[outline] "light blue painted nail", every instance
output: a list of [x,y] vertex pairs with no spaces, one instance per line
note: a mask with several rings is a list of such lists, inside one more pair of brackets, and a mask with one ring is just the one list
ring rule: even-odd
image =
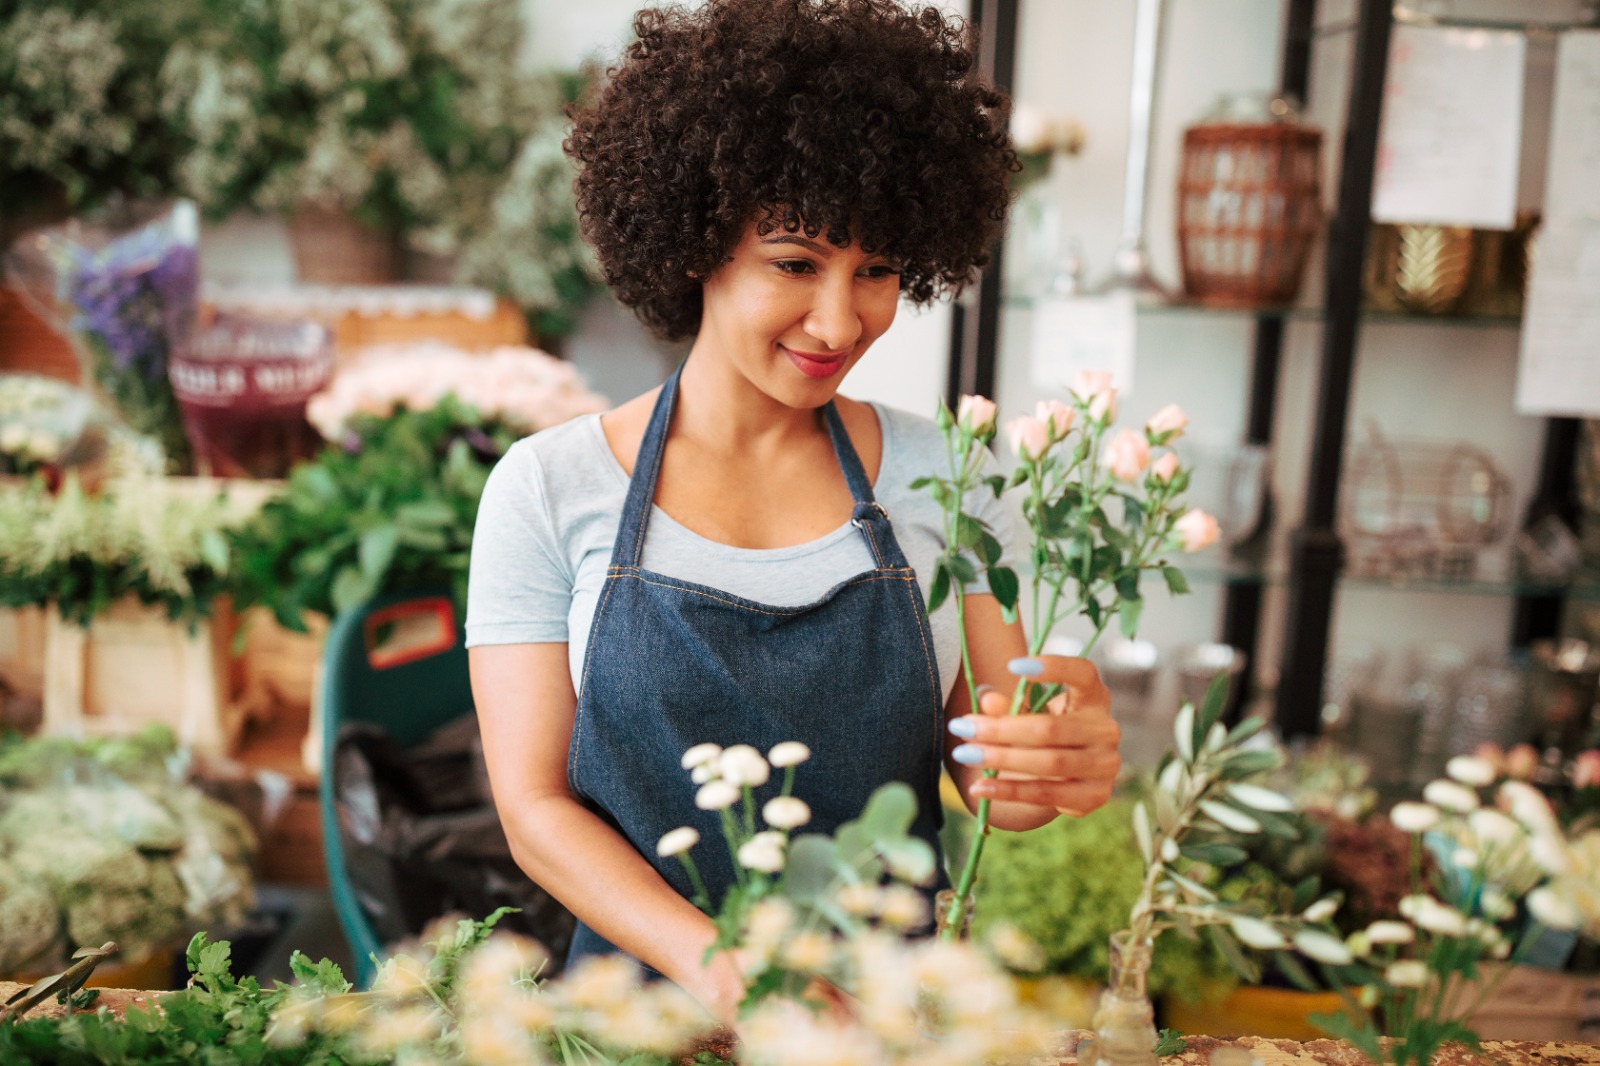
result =
[[964,765],[973,766],[980,765],[983,760],[983,751],[980,746],[973,744],[964,744],[955,748],[952,753],[952,757],[955,761]]
[[970,716],[963,716],[951,720],[948,724],[947,728],[952,735],[965,739],[970,739],[974,737],[976,732],[976,725]]
[[1015,676],[1032,678],[1040,676],[1043,672],[1043,663],[1038,659],[1031,657],[1020,657],[1008,661],[1007,670]]

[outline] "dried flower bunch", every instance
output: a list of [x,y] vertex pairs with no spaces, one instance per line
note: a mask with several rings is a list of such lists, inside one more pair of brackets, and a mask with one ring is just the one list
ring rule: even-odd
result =
[[[1085,654],[1115,617],[1125,636],[1134,635],[1143,603],[1139,581],[1145,572],[1159,569],[1174,595],[1189,589],[1180,570],[1164,561],[1170,551],[1195,552],[1213,544],[1220,533],[1213,517],[1182,504],[1191,475],[1169,446],[1181,436],[1189,420],[1177,405],[1164,406],[1140,429],[1114,429],[1119,399],[1108,372],[1082,372],[1073,381],[1070,404],[1054,400],[1039,403],[1035,413],[1014,418],[1004,427],[1017,465],[1010,477],[991,472],[988,446],[997,433],[997,406],[985,397],[964,396],[954,414],[942,405],[937,419],[947,444],[948,473],[918,479],[912,487],[927,489],[944,512],[946,548],[934,565],[928,606],[931,613],[950,597],[960,618],[961,651],[972,707],[978,703],[965,632],[965,595],[981,572],[1008,617],[1016,617],[1020,588],[1015,572],[1001,564],[1001,544],[983,522],[965,510],[968,499],[986,489],[998,497],[1011,490],[1023,491],[1023,513],[1030,532],[1031,601],[1030,654],[1038,655],[1058,623],[1082,615],[1092,627]],[[990,800],[979,801],[978,823],[950,905],[951,917],[966,912],[988,834]],[[1011,714],[1042,709],[1055,692],[1021,678],[1014,689]]]
[[198,221],[193,203],[179,201],[169,204],[131,205],[109,210],[89,220],[75,220],[28,235],[6,255],[6,272],[40,312],[75,343],[84,381],[93,383],[128,427],[159,442],[173,471],[190,469],[189,444],[168,375],[169,359],[186,341],[194,325],[198,296]]
[[0,32],[0,81],[7,89],[0,97],[0,203],[6,204],[6,218],[0,225],[0,248],[16,233],[10,227],[49,223],[68,212],[93,207],[117,195],[148,197],[170,193],[181,143],[158,113],[156,85],[167,46],[189,6],[161,0],[124,0],[114,5],[66,5],[50,0],[23,0],[9,5]]

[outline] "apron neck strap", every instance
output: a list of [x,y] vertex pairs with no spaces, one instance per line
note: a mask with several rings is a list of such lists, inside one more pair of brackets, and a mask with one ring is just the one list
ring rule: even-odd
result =
[[[644,538],[659,476],[668,430],[673,417],[682,364],[664,381],[638,452],[618,530],[611,565],[638,567],[642,561]],[[863,530],[878,567],[902,567],[907,566],[889,529],[887,513],[875,500],[869,480],[832,400],[822,410],[838,462],[855,504],[851,522]]]

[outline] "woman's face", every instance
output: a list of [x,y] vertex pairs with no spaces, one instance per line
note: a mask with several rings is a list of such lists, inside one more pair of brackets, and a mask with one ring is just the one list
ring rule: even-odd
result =
[[893,321],[898,304],[899,274],[892,261],[881,255],[864,253],[855,243],[841,249],[818,237],[777,229],[763,237],[752,222],[723,264],[704,282],[702,322],[694,347],[722,359],[764,393],[791,407],[816,408],[832,398],[846,374]]

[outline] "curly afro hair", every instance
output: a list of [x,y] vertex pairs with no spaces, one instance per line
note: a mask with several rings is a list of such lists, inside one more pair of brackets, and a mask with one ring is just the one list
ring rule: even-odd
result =
[[843,247],[854,240],[898,263],[903,294],[919,305],[959,291],[975,276],[1006,217],[1011,173],[1019,168],[1007,132],[1010,100],[978,76],[966,23],[932,8],[910,9],[896,0],[710,0],[702,8],[645,9],[634,20],[636,38],[591,105],[576,109],[566,149],[578,165],[577,198],[583,228],[615,297],[666,340],[689,339],[700,327],[702,278],[720,265],[752,220],[766,233],[781,226]]

